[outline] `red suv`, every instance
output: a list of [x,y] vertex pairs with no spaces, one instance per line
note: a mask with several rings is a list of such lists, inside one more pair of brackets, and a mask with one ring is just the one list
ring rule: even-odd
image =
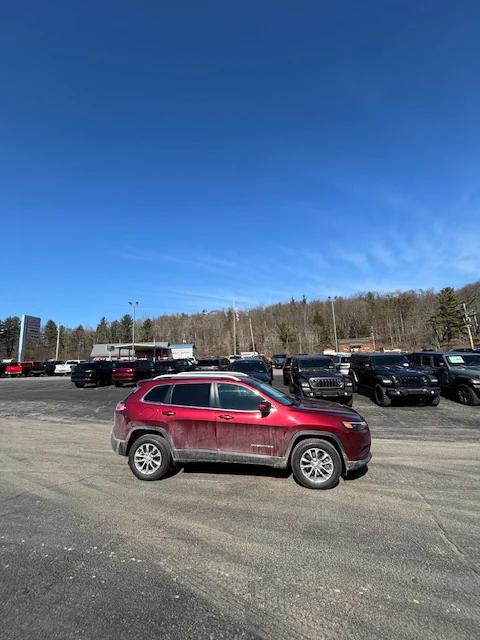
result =
[[138,382],[140,380],[153,377],[155,374],[153,369],[154,365],[153,361],[149,360],[138,360],[134,361],[118,361],[113,363],[112,376],[112,382],[117,387]]
[[172,464],[202,461],[259,464],[280,468],[291,467],[296,480],[304,486],[314,489],[327,489],[336,485],[340,475],[366,465],[371,458],[370,449],[371,440],[368,425],[360,415],[352,409],[305,399],[295,400],[270,386],[254,380],[243,374],[209,373],[180,373],[142,382],[129,396],[116,407],[111,442],[114,451],[128,457],[131,470],[140,480],[156,480],[166,476]]

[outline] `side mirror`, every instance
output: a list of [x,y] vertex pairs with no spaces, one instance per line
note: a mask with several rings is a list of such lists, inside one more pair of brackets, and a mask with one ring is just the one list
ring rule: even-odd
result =
[[263,418],[270,414],[272,407],[271,403],[268,401],[264,400],[259,403],[259,409]]

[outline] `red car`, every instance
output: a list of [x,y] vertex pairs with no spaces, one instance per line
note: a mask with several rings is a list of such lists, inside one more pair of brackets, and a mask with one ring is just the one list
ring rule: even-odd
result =
[[20,376],[25,375],[23,376],[27,376],[30,374],[33,364],[32,360],[25,362],[20,363],[16,362],[12,362],[7,365],[5,371],[5,375],[13,377]]
[[112,381],[114,385],[118,387],[127,384],[135,383],[143,379],[150,378],[154,376],[153,363],[151,360],[138,360],[134,361],[118,361],[113,363],[112,376]]
[[111,442],[114,451],[128,457],[131,470],[140,480],[156,480],[166,476],[172,464],[202,461],[259,464],[280,468],[291,468],[295,477],[300,484],[313,489],[327,489],[336,485],[340,475],[366,465],[371,458],[370,449],[371,440],[368,425],[358,413],[350,408],[304,399],[300,402],[265,384],[254,380],[243,374],[214,372],[209,373],[185,373],[164,376],[143,382],[123,401],[116,406]]

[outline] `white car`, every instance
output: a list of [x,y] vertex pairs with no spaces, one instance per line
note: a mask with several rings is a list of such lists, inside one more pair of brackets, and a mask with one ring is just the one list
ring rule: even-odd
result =
[[57,375],[70,375],[72,367],[73,366],[82,362],[84,362],[80,360],[68,360],[63,363],[57,363],[55,367],[54,374]]
[[349,372],[350,368],[350,354],[336,354],[333,358],[337,371],[343,375],[341,376],[348,377]]

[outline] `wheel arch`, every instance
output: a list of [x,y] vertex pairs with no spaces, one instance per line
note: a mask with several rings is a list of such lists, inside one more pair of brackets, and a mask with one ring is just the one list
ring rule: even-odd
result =
[[293,450],[301,441],[313,439],[325,440],[334,446],[339,453],[342,463],[342,472],[346,474],[347,466],[347,457],[343,446],[339,438],[333,433],[326,431],[320,431],[307,430],[296,433],[289,444],[286,454],[286,465],[288,468],[291,464],[291,458]]

